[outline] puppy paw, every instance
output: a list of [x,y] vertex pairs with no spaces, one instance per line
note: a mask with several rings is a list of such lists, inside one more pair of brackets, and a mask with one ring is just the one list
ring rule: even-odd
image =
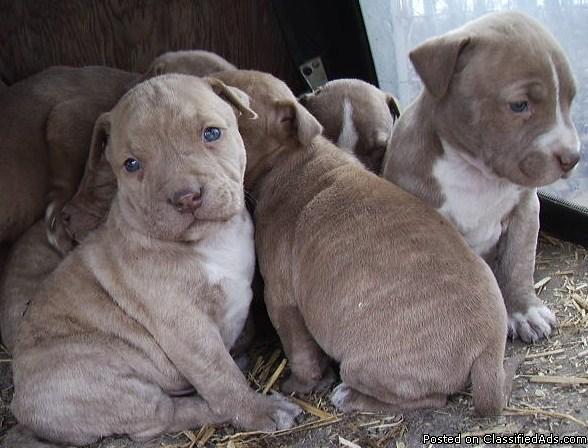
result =
[[280,388],[281,391],[287,394],[293,393],[306,394],[313,392],[323,392],[329,388],[336,380],[336,376],[334,370],[329,366],[325,371],[319,380],[307,382],[298,379],[295,375],[291,374],[286,380],[281,383]]
[[61,212],[61,208],[58,203],[54,201],[49,204],[46,210],[45,218],[47,239],[50,245],[54,247],[61,255],[65,255],[73,249],[74,245],[73,239],[67,230],[64,219]]
[[346,384],[342,382],[337,386],[333,390],[330,396],[330,400],[333,405],[336,409],[340,411],[345,412],[347,407],[346,405],[351,395],[351,388]]
[[508,331],[509,337],[514,338],[518,337],[523,341],[527,343],[534,343],[550,335],[552,330],[555,326],[556,320],[554,313],[544,305],[538,304],[529,307],[525,312],[515,312],[508,316]]
[[275,393],[270,396],[260,396],[256,402],[254,409],[246,415],[235,417],[233,421],[235,425],[251,430],[267,432],[272,432],[290,428],[294,426],[296,422],[296,417],[302,413],[302,409],[289,401],[282,395]]

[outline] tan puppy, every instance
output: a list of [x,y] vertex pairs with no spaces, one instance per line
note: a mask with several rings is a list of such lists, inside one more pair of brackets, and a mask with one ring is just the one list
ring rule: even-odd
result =
[[202,50],[186,50],[184,51],[173,51],[164,53],[156,58],[151,64],[146,73],[147,77],[169,73],[178,73],[199,76],[205,76],[216,72],[236,69],[236,67],[220,56],[214,53]]
[[406,110],[395,127],[386,155],[382,175],[436,208],[456,226],[473,250],[490,264],[502,291],[509,317],[509,333],[527,342],[533,342],[549,335],[555,323],[555,316],[536,296],[533,285],[534,262],[539,224],[539,204],[535,189],[568,175],[579,159],[579,140],[570,115],[570,106],[575,93],[575,84],[570,67],[561,48],[538,22],[516,12],[502,12],[487,15],[445,35],[428,40],[411,52],[410,57],[425,87],[420,95]]
[[82,173],[94,121],[99,113],[110,109],[134,80],[135,75],[105,67],[89,67],[83,68],[53,67],[4,89],[0,98],[0,157],[0,216],[0,242],[12,241],[41,216],[49,202],[73,196]]
[[41,283],[57,266],[63,258],[48,242],[46,236],[46,229],[44,221],[40,220],[29,229],[12,247],[5,263],[5,267],[0,273],[0,327],[2,342],[7,349],[12,353],[17,337],[17,332],[26,310],[32,298],[38,290]]
[[[117,178],[118,190],[106,222],[61,263],[33,299],[22,322],[13,361],[15,393],[11,409],[19,422],[41,437],[56,442],[84,445],[111,434],[129,434],[134,440],[147,440],[163,432],[178,431],[207,423],[231,422],[239,427],[266,430],[291,427],[300,409],[283,399],[255,394],[228,353],[244,323],[251,298],[250,284],[254,266],[253,227],[244,205],[243,182],[246,155],[232,107],[250,118],[254,117],[244,94],[215,80],[208,82],[192,76],[166,75],[141,83],[122,98],[112,112],[102,115],[96,123],[91,151],[95,160],[103,149]],[[194,388],[200,395],[178,397]]]
[[366,82],[355,79],[340,79],[329,82],[313,93],[303,95],[299,101],[314,115],[324,128],[324,135],[341,148],[356,156],[370,171],[379,174],[388,141],[390,137],[394,123],[400,115],[399,107],[396,99],[391,95]]
[[224,82],[247,92],[260,119],[238,121],[247,150],[246,184],[256,200],[256,245],[260,269],[265,282],[265,298],[268,311],[289,359],[292,375],[282,387],[287,391],[307,392],[320,384],[327,361],[325,354],[340,363],[342,384],[335,389],[332,402],[341,410],[392,410],[444,406],[448,395],[464,389],[471,375],[475,408],[482,415],[498,413],[506,403],[513,372],[504,373],[503,360],[506,335],[506,313],[499,289],[489,267],[469,249],[462,237],[443,217],[413,196],[368,171],[355,160],[320,135],[321,125],[299,104],[285,84],[270,75],[256,72],[236,71],[216,74]]
[[[63,259],[63,255],[48,241],[45,220],[40,220],[19,237],[11,247],[1,248],[0,258],[0,330],[4,346],[12,353],[16,341],[18,329],[28,306],[40,285],[53,271]],[[77,243],[81,242],[91,231],[95,229],[105,220],[116,190],[116,179],[105,157],[101,155],[97,164],[93,161],[91,156],[79,191],[65,206],[68,211],[67,220],[68,229]]]
[[[63,253],[71,250],[71,240],[64,231],[59,213],[64,204],[75,192],[83,172],[94,122],[100,113],[110,110],[121,96],[140,79],[139,75],[103,67],[53,67],[4,89],[0,102],[0,109],[7,112],[0,117],[0,190],[9,193],[0,197],[0,241],[12,241],[37,219],[45,210],[48,227],[48,236],[52,244]],[[158,67],[158,73],[185,72],[197,76],[205,76],[220,69],[224,70],[234,66],[218,56],[204,51],[168,52],[154,60],[153,65]]]

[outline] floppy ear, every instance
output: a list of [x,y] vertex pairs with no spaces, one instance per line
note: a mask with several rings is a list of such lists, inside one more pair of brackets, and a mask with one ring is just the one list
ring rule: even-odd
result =
[[97,119],[94,126],[90,148],[85,170],[84,177],[86,177],[86,174],[96,169],[97,166],[104,154],[107,146],[111,126],[110,117],[110,113],[103,113]]
[[430,39],[426,41],[411,51],[409,55],[410,59],[427,90],[436,98],[442,98],[447,91],[454,73],[459,56],[463,50],[471,42],[471,37],[462,33],[451,33],[451,34]]
[[386,94],[386,102],[388,105],[388,107],[393,118],[393,122],[396,122],[400,116],[400,107],[399,102],[394,96],[390,94]]
[[277,100],[275,104],[276,122],[284,136],[295,136],[303,146],[307,146],[314,137],[322,133],[323,127],[309,111],[297,102],[292,100]]
[[204,79],[208,82],[215,93],[232,106],[246,118],[251,119],[257,119],[258,115],[250,107],[250,98],[246,93],[239,89],[234,87],[228,86],[218,79],[210,77]]

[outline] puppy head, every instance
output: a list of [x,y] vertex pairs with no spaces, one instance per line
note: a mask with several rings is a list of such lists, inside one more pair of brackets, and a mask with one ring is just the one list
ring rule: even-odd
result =
[[374,172],[379,173],[386,148],[394,123],[400,114],[398,103],[392,95],[386,93],[366,82],[354,79],[341,79],[329,82],[313,93],[304,95],[300,98],[300,102],[313,114],[324,127],[324,134],[341,148],[354,155],[369,169]]
[[507,12],[489,14],[457,30],[425,42],[411,53],[410,57],[425,86],[424,96],[432,102],[433,123],[442,140],[473,158],[480,161],[496,175],[523,186],[534,187],[546,185],[568,175],[579,159],[579,139],[570,115],[571,104],[576,92],[575,82],[564,52],[550,34],[537,22],[520,13]]
[[258,120],[251,120],[243,114],[239,119],[239,128],[247,150],[247,170],[245,178],[245,187],[251,188],[262,174],[270,169],[276,157],[285,151],[299,150],[309,147],[314,137],[322,133],[322,126],[304,107],[299,104],[291,91],[284,82],[269,74],[255,71],[236,70],[218,73],[213,75],[226,84],[237,88],[249,95],[252,109],[258,114]]
[[227,70],[235,70],[236,67],[217,54],[202,50],[187,50],[185,51],[176,51],[166,52],[154,59],[144,76],[144,79],[168,73],[178,73],[202,77],[217,72]]
[[251,117],[256,116],[248,106],[247,96],[242,92],[226,86],[217,80],[206,80],[184,75],[164,75],[139,84],[125,95],[111,112],[101,115],[95,126],[89,164],[97,163],[103,150],[117,181],[118,190],[116,200],[121,216],[126,223],[141,233],[161,240],[186,241],[196,239],[205,224],[228,220],[244,208],[243,181],[245,166],[245,150],[238,130],[236,113],[244,113]]

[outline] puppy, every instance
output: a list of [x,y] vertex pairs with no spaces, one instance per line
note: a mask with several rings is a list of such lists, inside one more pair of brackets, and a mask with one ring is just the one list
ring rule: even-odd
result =
[[285,84],[270,75],[256,72],[236,71],[216,74],[222,81],[251,95],[251,106],[259,115],[259,120],[238,120],[247,151],[248,160],[245,181],[255,199],[256,245],[259,265],[265,284],[265,299],[269,315],[280,337],[293,374],[282,386],[284,391],[308,392],[320,385],[330,357],[339,363],[342,382],[331,397],[338,409],[395,412],[402,409],[444,406],[448,395],[464,389],[471,375],[475,408],[482,415],[499,413],[506,403],[513,373],[502,368],[506,336],[506,312],[499,289],[489,267],[469,249],[462,237],[442,216],[413,196],[363,168],[357,161],[322,137],[320,124],[295,98]]
[[146,77],[150,77],[167,73],[178,73],[199,76],[205,76],[217,72],[236,69],[236,67],[220,56],[214,53],[202,50],[187,50],[183,51],[173,51],[164,53],[156,58],[151,64],[146,73]]
[[75,191],[81,175],[86,158],[93,124],[99,113],[110,109],[136,76],[126,72],[104,67],[71,68],[67,67],[53,67],[6,88],[0,96],[0,108],[3,112],[0,116],[0,189],[3,193],[0,197],[0,242],[13,241],[27,228],[40,218],[49,202],[54,203],[56,208],[63,198],[68,199]]
[[[300,409],[283,399],[255,394],[227,352],[243,327],[251,298],[250,285],[254,267],[253,228],[244,204],[243,183],[245,152],[234,111],[254,119],[246,95],[215,80],[207,81],[184,75],[165,75],[140,84],[125,95],[110,113],[103,114],[96,122],[91,150],[95,160],[103,149],[117,179],[118,189],[106,222],[65,259],[41,287],[26,312],[15,347],[13,364],[15,393],[11,409],[18,421],[38,436],[56,442],[84,445],[111,434],[129,434],[134,440],[147,440],[163,432],[173,432],[208,423],[230,422],[239,427],[267,431],[291,427]],[[196,388],[199,396],[179,396]]]
[[400,115],[399,107],[396,99],[389,94],[364,81],[353,79],[342,79],[329,82],[315,92],[303,95],[299,101],[314,115],[324,128],[324,135],[341,148],[356,156],[370,171],[379,174],[388,141],[390,137],[394,123]]
[[575,84],[569,65],[561,48],[539,23],[517,12],[502,12],[487,15],[445,35],[427,41],[411,52],[410,58],[424,84],[422,93],[406,110],[396,126],[387,149],[382,173],[384,177],[419,197],[438,210],[456,226],[473,250],[490,264],[503,294],[508,314],[509,334],[526,342],[533,342],[550,335],[556,317],[536,296],[533,286],[534,263],[539,223],[539,204],[535,189],[568,175],[579,159],[579,142],[570,114],[570,106],[575,93]]
[[[21,235],[11,247],[0,247],[0,330],[4,346],[11,352],[13,351],[21,321],[32,298],[42,282],[50,275],[63,259],[63,253],[57,250],[47,237],[47,228],[44,220],[40,220]],[[90,232],[94,230],[105,220],[116,190],[116,179],[106,159],[102,153],[95,162],[91,154],[79,190],[74,197],[66,203],[67,217],[67,230],[76,243],[80,243]]]
[[19,327],[31,299],[35,294],[43,280],[55,269],[63,258],[47,241],[45,224],[43,220],[39,220],[19,238],[9,251],[5,265],[0,275],[0,328],[3,345],[12,353],[14,349]]
[[[60,211],[64,204],[75,193],[84,169],[94,122],[101,113],[110,110],[121,96],[141,79],[152,75],[141,75],[103,67],[53,67],[4,89],[0,102],[0,108],[5,112],[0,120],[0,190],[10,193],[0,197],[0,242],[13,241],[45,211],[50,243],[64,254],[71,249],[71,240],[65,231],[61,221]],[[181,71],[197,76],[205,76],[219,69],[224,70],[234,66],[220,57],[208,52],[190,51],[165,53],[153,62],[161,73]]]

